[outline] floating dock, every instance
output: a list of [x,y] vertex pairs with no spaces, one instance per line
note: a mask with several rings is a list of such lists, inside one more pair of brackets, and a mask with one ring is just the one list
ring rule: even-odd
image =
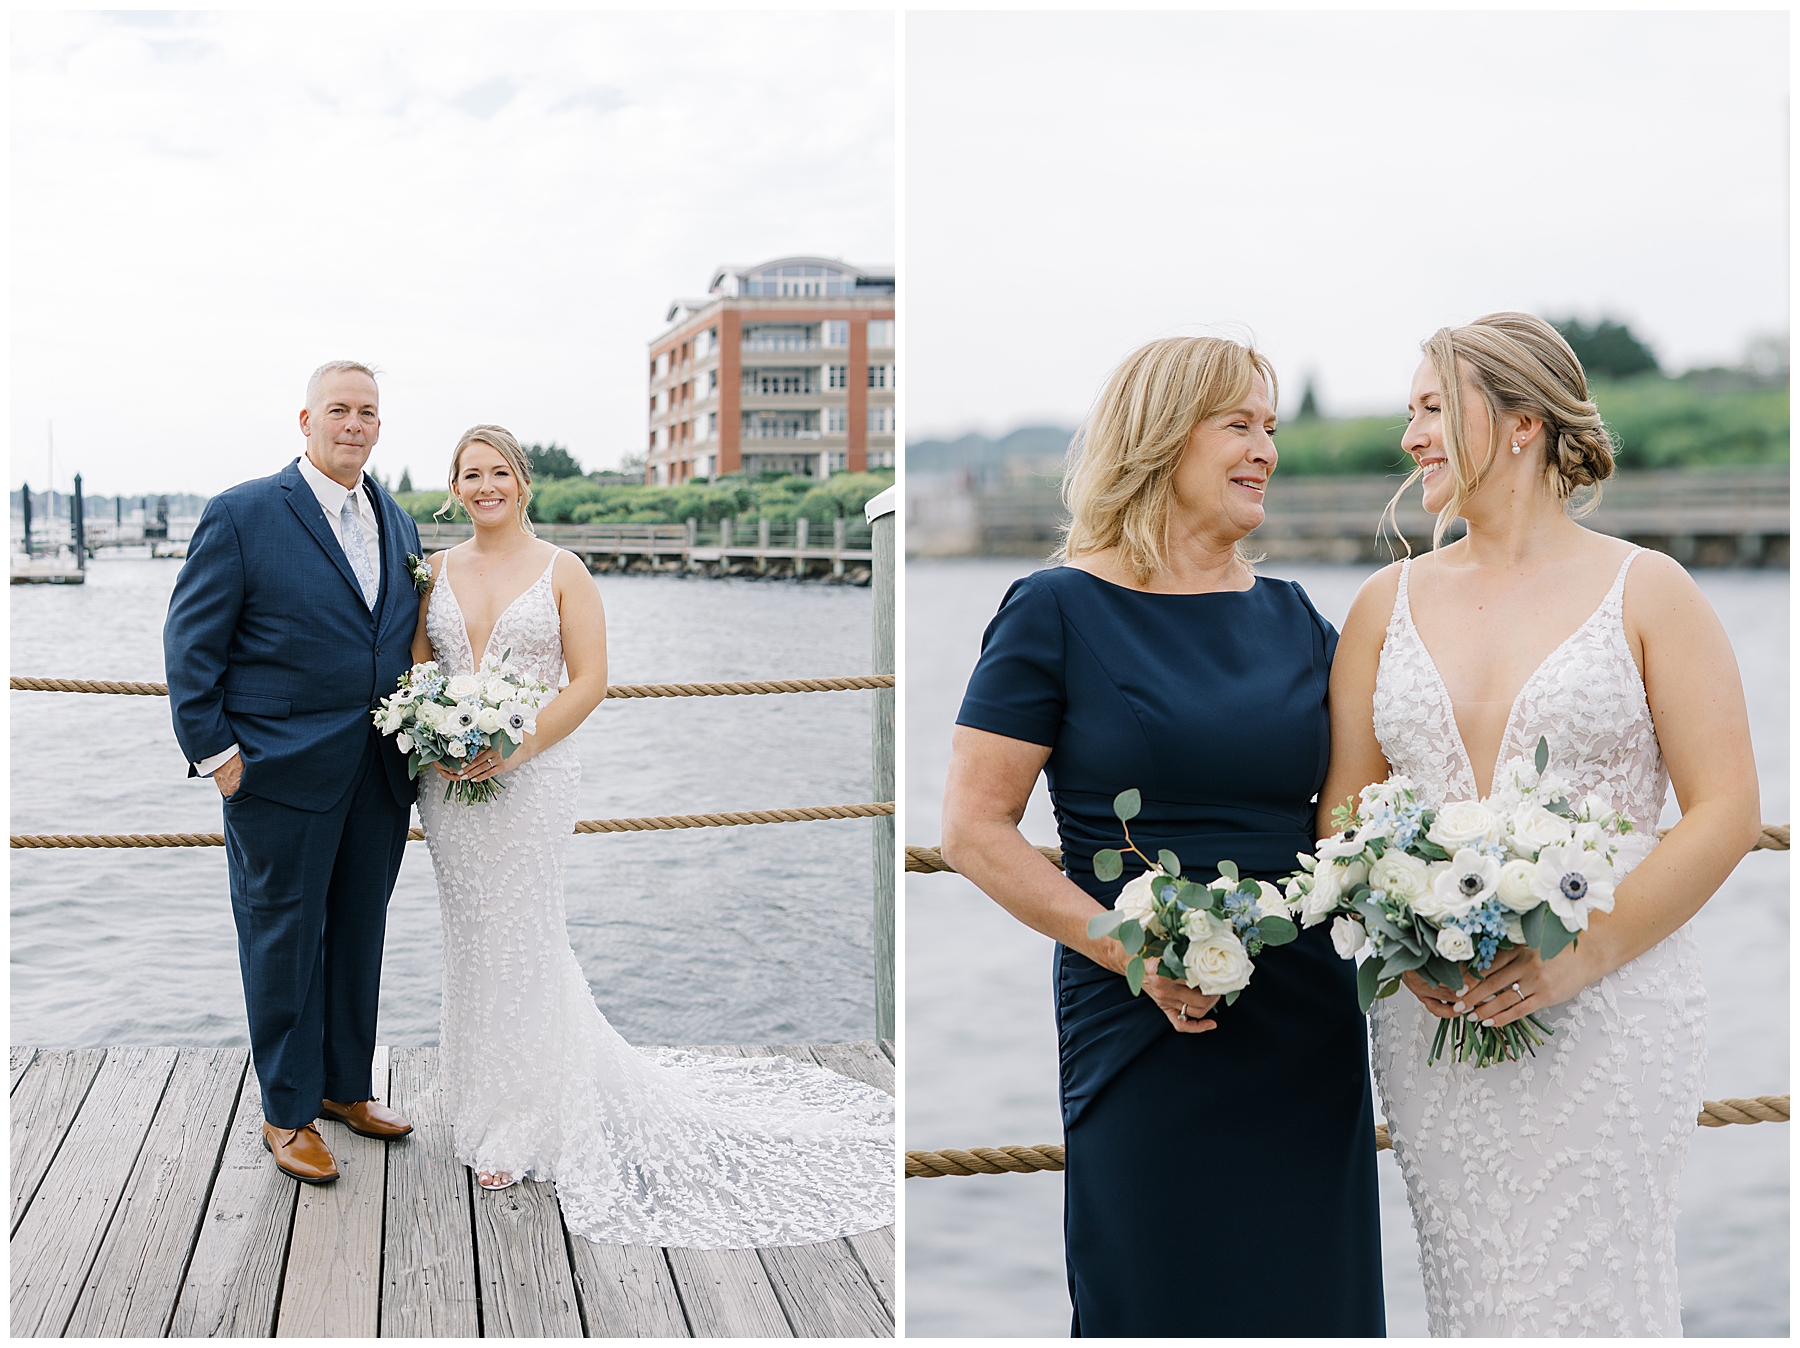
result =
[[[334,1184],[303,1186],[276,1170],[262,1143],[259,1087],[245,1049],[141,1048],[51,1050],[11,1049],[11,1330],[17,1337],[891,1337],[894,1331],[893,1228],[814,1245],[753,1250],[702,1251],[599,1245],[571,1235],[562,1222],[553,1183],[526,1181],[499,1193],[482,1192],[452,1154],[450,1126],[435,1103],[436,1047],[378,1049],[373,1083],[416,1130],[392,1144],[359,1137],[332,1119],[318,1123],[341,1170]],[[886,1042],[698,1049],[719,1056],[788,1056],[893,1091],[892,1046]]]

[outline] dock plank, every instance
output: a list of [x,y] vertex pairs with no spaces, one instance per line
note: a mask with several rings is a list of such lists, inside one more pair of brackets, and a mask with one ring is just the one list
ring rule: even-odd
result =
[[892,1337],[893,1324],[860,1261],[846,1241],[840,1239],[822,1243],[764,1249],[757,1252],[796,1337]]
[[10,1073],[11,1079],[9,1091],[16,1090],[21,1077],[35,1055],[35,1050],[29,1047],[11,1046],[9,1054]]
[[260,1087],[253,1066],[245,1073],[217,1175],[168,1333],[170,1337],[271,1337],[299,1184],[276,1168],[263,1143]]
[[[317,1125],[336,1161],[340,1178],[324,1185],[300,1185],[276,1322],[276,1337],[375,1337],[378,1331],[388,1148],[411,1146],[411,1137],[389,1142],[359,1136],[335,1119],[320,1118]],[[388,1094],[388,1050],[377,1048],[372,1073],[372,1096],[385,1102]]]
[[526,1180],[497,1193],[476,1189],[473,1195],[478,1277],[482,1301],[483,1337],[580,1337],[583,1333],[564,1230],[552,1183]]
[[11,1247],[11,1333],[16,1337],[59,1335],[65,1327],[134,1167],[178,1054],[174,1048],[110,1048],[81,1108],[15,1232]]
[[846,1076],[876,1087],[890,1095],[894,1093],[895,1077],[893,1065],[880,1051],[874,1041],[828,1044],[812,1046],[812,1055],[819,1064]]
[[389,1104],[415,1126],[406,1146],[394,1145],[389,1154],[380,1333],[382,1337],[473,1337],[480,1336],[469,1171],[455,1160],[451,1127],[436,1091],[438,1052],[436,1048],[395,1048],[391,1052]]
[[890,1321],[896,1317],[896,1299],[894,1293],[895,1227],[889,1226],[847,1237],[847,1242],[855,1252],[882,1302]]
[[216,1171],[226,1133],[247,1066],[247,1049],[187,1049],[180,1051],[128,1185],[63,1335],[70,1337],[161,1337],[167,1329]]
[[694,1250],[670,1248],[666,1253],[693,1337],[793,1338],[793,1332],[755,1250]]
[[8,1231],[16,1232],[28,1206],[65,1137],[107,1054],[105,1049],[45,1050],[37,1053],[12,1092],[10,1110],[11,1131],[10,1144],[11,1212]]
[[[704,1250],[672,1249],[665,1251],[693,1337],[793,1337],[793,1330],[755,1250]],[[694,1052],[717,1057],[775,1057],[773,1047],[727,1045],[698,1047]]]
[[660,1248],[603,1244],[589,1241],[570,1233],[568,1245],[588,1337],[683,1338],[691,1336],[666,1256]]

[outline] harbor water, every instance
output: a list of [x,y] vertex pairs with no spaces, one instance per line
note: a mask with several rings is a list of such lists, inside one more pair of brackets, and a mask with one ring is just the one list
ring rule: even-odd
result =
[[[569,844],[569,933],[602,1011],[637,1045],[857,1041],[874,1037],[871,823],[863,819],[577,837]],[[13,851],[11,873],[11,1043],[36,1046],[243,1045],[247,1039],[223,848]],[[582,761],[579,817],[641,816],[858,802],[870,799],[871,693],[841,693],[608,701],[572,736]],[[683,682],[865,674],[871,668],[870,590],[800,583],[607,575],[596,579],[607,611],[612,683]],[[221,799],[210,781],[186,778],[165,698],[12,692],[12,832],[219,832]],[[163,679],[162,622],[180,561],[102,555],[81,587],[17,586],[11,593],[11,669],[14,674],[135,680]],[[430,858],[423,843],[410,843],[389,911],[378,1037],[392,1045],[436,1044],[441,980],[439,921]]]
[[[1019,925],[960,876],[908,875],[905,901],[905,1139],[912,1149],[1061,1141],[1048,940]],[[1065,1336],[1070,1320],[1061,1241],[1061,1180],[1053,1174],[912,1180],[905,1186],[908,1333],[917,1336]],[[1677,1249],[1688,1336],[1785,1336],[1788,1331],[1788,1124],[1697,1130],[1681,1191]],[[1789,1090],[1788,854],[1751,853],[1696,919],[1709,995],[1707,1096],[1785,1094]],[[906,843],[936,844],[951,727],[984,630],[1011,580],[1032,570],[1030,560],[909,561],[906,574]],[[1743,674],[1753,728],[1765,821],[1789,820],[1788,573],[1702,570],[1694,576],[1726,626]],[[1391,1154],[1378,1157],[1385,1290],[1390,1337],[1425,1334],[1424,1292],[1403,1184]],[[1370,566],[1270,565],[1263,573],[1300,581],[1323,613],[1339,624]],[[1146,1206],[1146,1221],[1178,1221],[1206,1238],[1195,1259],[1228,1258],[1232,1214],[1189,1211],[1175,1218]],[[1041,778],[1021,827],[1033,843],[1055,843],[1054,822]],[[1296,1251],[1280,1261],[1292,1275],[1251,1294],[1284,1295],[1304,1287],[1304,1231]],[[1672,797],[1664,824],[1678,817]]]

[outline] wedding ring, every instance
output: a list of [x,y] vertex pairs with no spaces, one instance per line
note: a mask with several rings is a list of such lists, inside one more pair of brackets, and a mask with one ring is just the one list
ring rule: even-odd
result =
[[1185,1021],[1189,1019],[1187,1003],[1183,1002],[1179,1004],[1178,1019]]
[[1520,987],[1519,983],[1516,982],[1510,986],[1521,1003],[1527,999]]

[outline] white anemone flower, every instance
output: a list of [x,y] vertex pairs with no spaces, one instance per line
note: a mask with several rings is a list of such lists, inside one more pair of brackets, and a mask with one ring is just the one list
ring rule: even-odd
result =
[[[1492,897],[1499,883],[1501,867],[1499,861],[1488,855],[1470,848],[1459,848],[1447,866],[1432,878],[1432,888],[1436,912],[1426,915],[1433,917],[1463,917]],[[1415,911],[1424,912],[1423,908],[1415,902]]]
[[1591,911],[1611,912],[1614,904],[1614,879],[1612,868],[1600,853],[1582,848],[1579,844],[1546,847],[1537,859],[1533,890],[1551,909],[1570,932],[1586,931]]

